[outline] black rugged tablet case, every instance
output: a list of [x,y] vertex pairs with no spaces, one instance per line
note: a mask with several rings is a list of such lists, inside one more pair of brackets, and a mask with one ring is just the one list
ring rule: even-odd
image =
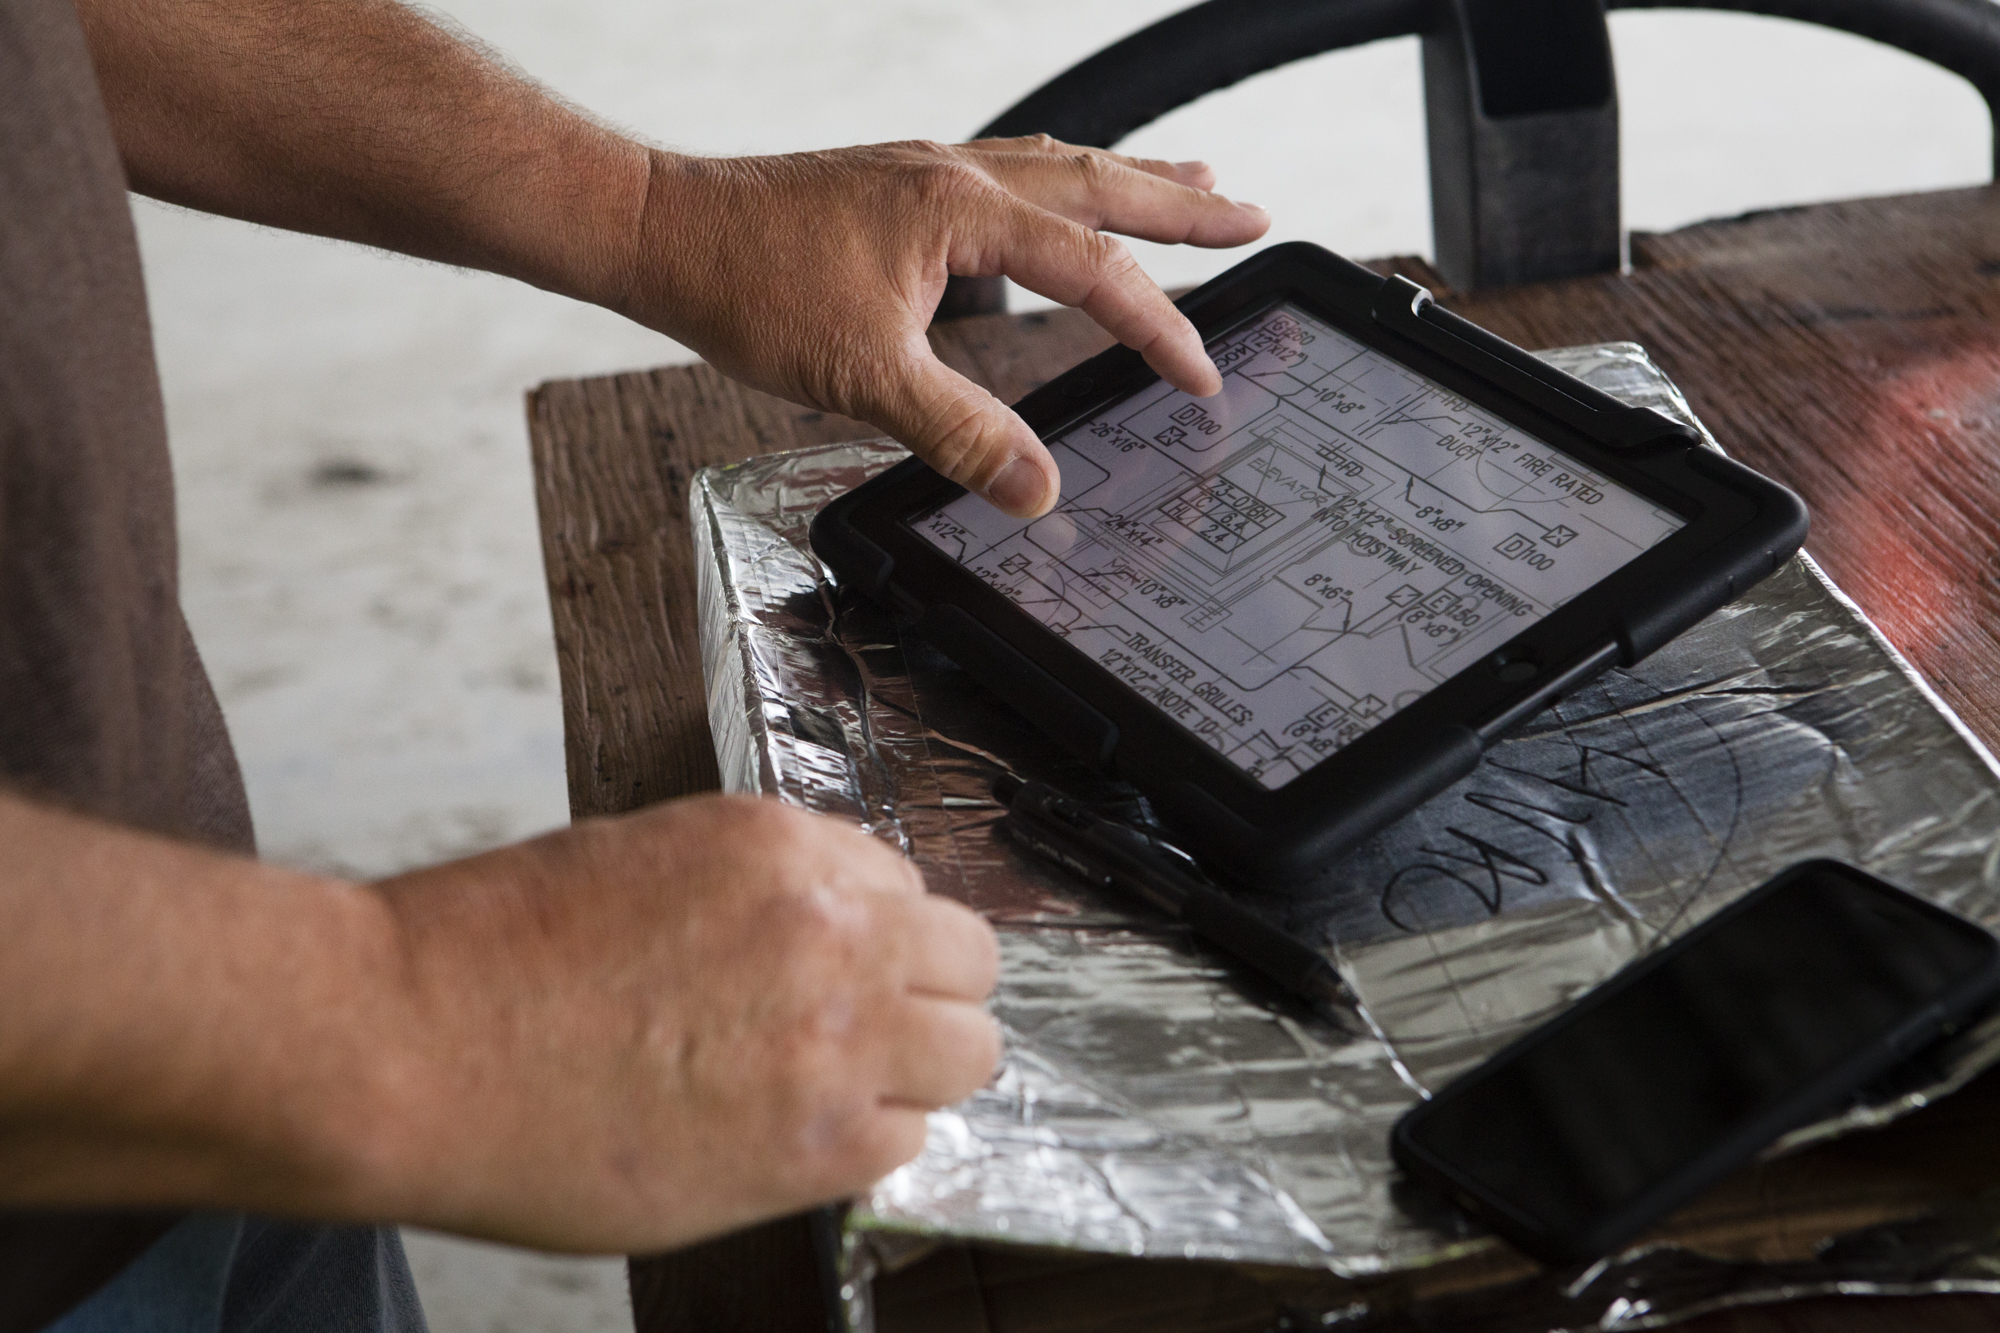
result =
[[[1178,304],[1207,338],[1244,310],[1244,292],[1285,292],[1288,283],[1311,283],[1321,297],[1372,310],[1376,346],[1407,363],[1420,349],[1503,388],[1510,400],[1609,445],[1679,450],[1690,473],[1728,484],[1756,514],[1713,548],[1701,577],[1678,579],[1645,602],[1604,606],[1612,632],[1587,659],[1568,662],[1525,689],[1502,711],[1398,740],[1391,763],[1342,764],[1369,747],[1366,734],[1291,785],[1315,784],[1313,804],[1261,819],[1241,808],[1263,798],[1226,801],[1193,781],[1162,782],[1145,766],[1122,761],[1119,715],[1152,708],[1052,634],[1014,642],[949,600],[929,595],[899,574],[893,557],[854,522],[858,510],[931,474],[921,460],[909,459],[825,506],[810,527],[811,548],[842,582],[897,611],[961,667],[1078,757],[1143,789],[1183,843],[1221,879],[1274,888],[1310,879],[1341,853],[1468,773],[1496,736],[1612,666],[1634,664],[1777,569],[1804,542],[1808,514],[1794,493],[1700,445],[1697,432],[1654,411],[1626,405],[1435,304],[1424,289],[1400,277],[1384,277],[1311,244],[1295,242],[1270,248],[1182,298]],[[1127,383],[1144,367],[1136,352],[1115,346],[1031,393],[1014,406],[1032,428],[1049,439],[1103,405],[1102,386]]]

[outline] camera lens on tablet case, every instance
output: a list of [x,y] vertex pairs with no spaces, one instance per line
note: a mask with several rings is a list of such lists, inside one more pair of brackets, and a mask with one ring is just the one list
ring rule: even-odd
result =
[[1518,684],[1533,679],[1539,672],[1539,666],[1531,660],[1523,658],[1517,658],[1498,662],[1496,670],[1497,677],[1505,684]]

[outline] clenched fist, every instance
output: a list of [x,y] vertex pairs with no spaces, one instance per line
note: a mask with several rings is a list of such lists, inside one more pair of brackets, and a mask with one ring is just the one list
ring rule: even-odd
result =
[[1263,235],[1270,222],[1264,210],[1215,195],[1207,166],[1129,159],[1040,137],[951,145],[904,143],[762,158],[704,159],[654,152],[630,282],[614,308],[685,343],[738,380],[799,402],[870,421],[947,475],[1020,517],[1052,507],[1060,488],[1055,464],[1041,442],[1009,408],[934,357],[924,333],[949,275],[1003,276],[1062,304],[1080,307],[1175,386],[1204,397],[1220,390],[1220,379],[1196,332],[1111,233],[1215,247],[1237,246]]
[[994,983],[998,959],[993,932],[968,908],[926,893],[917,870],[894,851],[851,827],[769,801],[701,797],[576,827],[521,845],[389,880],[377,887],[395,922],[409,995],[410,1097],[394,1141],[409,1195],[387,1214],[438,1227],[552,1248],[617,1251],[661,1249],[861,1190],[921,1149],[925,1111],[963,1099],[991,1074],[999,1054],[997,1027],[980,1005]]

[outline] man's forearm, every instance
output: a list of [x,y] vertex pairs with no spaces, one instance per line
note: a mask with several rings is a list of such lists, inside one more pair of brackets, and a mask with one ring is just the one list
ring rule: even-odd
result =
[[993,933],[967,908],[925,894],[919,873],[895,851],[858,830],[769,801],[701,797],[550,833],[530,842],[364,886],[280,870],[65,814],[0,792],[0,979],[0,1207],[152,1206],[231,1208],[334,1220],[407,1222],[547,1247],[610,1252],[660,1250],[859,1190],[918,1152],[926,1110],[968,1095],[998,1059],[998,1030],[980,1007],[999,965]]
[[1222,386],[1197,333],[1112,234],[1224,248],[1256,239],[1270,224],[1264,210],[1215,195],[1206,164],[1134,160],[1037,137],[948,146],[921,141],[764,158],[706,160],[650,149],[590,121],[467,40],[389,0],[77,0],[121,153],[136,189],[189,206],[498,272],[610,308],[679,340],[745,384],[880,426],[946,475],[1023,518],[1044,512],[1057,499],[1057,467],[1042,441],[990,393],[939,361],[923,336],[950,274],[1002,276],[1088,314],[1179,389],[1206,396]]
[[278,869],[98,823],[0,793],[0,967],[8,998],[0,1008],[0,1205],[210,1205],[345,1215],[369,1213],[367,1159],[391,1151],[399,1077],[393,1000],[399,986],[393,928],[378,896],[359,886]]
[[468,40],[389,0],[77,0],[115,135],[134,190],[184,206],[510,275],[582,299],[614,304],[629,278],[649,167],[648,151],[578,113]]

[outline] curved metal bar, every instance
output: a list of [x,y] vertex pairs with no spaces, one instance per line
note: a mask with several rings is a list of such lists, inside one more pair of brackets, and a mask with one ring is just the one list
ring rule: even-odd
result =
[[1867,38],[1909,53],[1967,79],[1984,98],[1994,125],[1994,154],[1996,177],[2000,177],[2000,5],[1987,0],[1696,0],[1607,0],[1607,9],[1697,9],[1736,12],[1801,21]]
[[1431,0],[1207,0],[1137,32],[1091,56],[1043,85],[989,123],[976,137],[1000,137],[1044,133],[1076,144],[1105,148],[1170,111],[1261,72],[1325,52],[1418,33],[1432,14]]
[[[1331,51],[1412,34],[1438,35],[1452,30],[1454,0],[1206,0],[1128,36],[1056,76],[987,124],[976,137],[1004,137],[1042,133],[1083,145],[1110,149],[1131,132],[1180,107],[1259,73]],[[1982,94],[1992,119],[1996,178],[2000,178],[2000,5],[1988,0],[1602,0],[1606,9],[1704,9],[1792,19],[1868,38],[1916,56],[1967,79]],[[937,314],[942,319],[1005,309],[1001,280],[953,278]],[[1433,118],[1449,98],[1429,97]],[[1609,168],[1615,198],[1615,146]],[[1480,192],[1493,186],[1473,185],[1474,207]]]
[[[1106,148],[1168,112],[1256,74],[1330,51],[1422,32],[1435,24],[1433,0],[1207,0],[1134,33],[1063,72],[996,117],[975,137],[1002,137],[1044,132],[1077,144]],[[1979,90],[2000,127],[2000,5],[1987,0],[1663,0],[1606,0],[1606,9],[1706,9],[1791,19],[1848,32],[1903,50],[1964,77]],[[2000,131],[1995,134],[1996,165],[2000,165]]]

